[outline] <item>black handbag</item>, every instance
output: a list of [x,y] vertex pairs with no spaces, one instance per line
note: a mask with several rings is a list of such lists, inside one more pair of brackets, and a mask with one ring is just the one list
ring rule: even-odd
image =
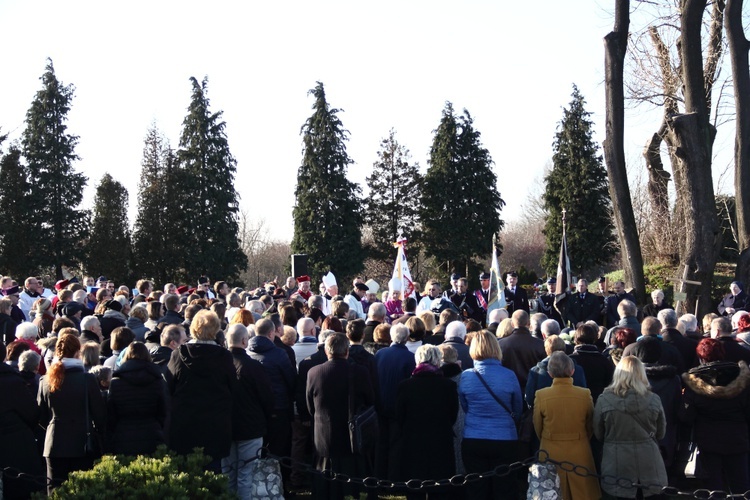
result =
[[354,388],[353,367],[349,365],[349,419],[348,426],[352,453],[356,455],[364,455],[373,450],[378,440],[379,434],[379,429],[378,416],[373,405],[364,408],[359,411],[355,411],[354,400]]
[[84,456],[91,458],[98,458],[102,456],[102,448],[98,433],[93,429],[93,425],[89,413],[89,407],[88,390],[86,381],[87,377],[87,373],[84,373],[83,381],[84,381],[85,420],[86,424],[86,440],[84,446]]

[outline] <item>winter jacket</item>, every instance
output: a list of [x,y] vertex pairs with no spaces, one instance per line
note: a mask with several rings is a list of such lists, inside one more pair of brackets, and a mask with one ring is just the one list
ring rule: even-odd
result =
[[[530,407],[534,407],[535,396],[536,392],[541,389],[552,386],[553,378],[548,374],[547,369],[550,357],[546,357],[530,370],[525,390],[525,398],[526,404]],[[572,378],[574,386],[585,388],[587,387],[585,374],[581,366],[575,365],[575,370]]]
[[273,395],[270,381],[262,365],[248,355],[244,349],[235,347],[230,349],[236,371],[238,382],[235,386],[233,405],[233,441],[244,441],[265,436],[273,408]]
[[700,450],[707,453],[728,454],[747,453],[750,449],[750,443],[748,433],[748,426],[750,420],[750,370],[744,361],[738,363],[724,362],[711,363],[696,368],[681,376],[685,386],[684,400],[687,421],[694,422],[694,438]]
[[158,445],[166,442],[164,430],[168,420],[169,406],[168,390],[160,368],[148,361],[133,359],[123,362],[118,370],[114,372],[107,398],[108,439],[110,451],[116,454],[136,455],[153,453]]
[[247,352],[251,358],[261,363],[270,380],[274,399],[273,410],[288,411],[291,407],[295,381],[295,370],[285,351],[275,346],[269,338],[260,336],[251,337]]
[[172,407],[169,432],[169,446],[180,454],[190,453],[194,447],[203,447],[205,453],[215,459],[219,459],[228,456],[232,439],[232,405],[234,389],[236,382],[236,371],[231,353],[212,342],[208,343],[196,343],[190,342],[173,351],[168,367],[172,375],[169,386],[172,397]]
[[[480,380],[473,370],[465,370],[462,374],[458,389],[460,403],[465,413],[464,439],[511,440],[517,440],[518,436],[515,423],[509,412],[499,404]],[[519,418],[523,409],[523,399],[517,377],[510,369],[503,367],[499,360],[493,359],[475,361],[474,369],[480,373],[495,395],[502,400],[506,407]]]
[[400,382],[409,378],[416,365],[414,356],[407,348],[405,344],[392,343],[390,347],[378,351],[375,355],[375,360],[380,391],[380,401],[383,409],[382,416],[389,418],[395,418],[396,414],[396,402],[398,386]]
[[[596,403],[594,414],[594,433],[598,440],[603,442],[603,454],[601,464],[601,474],[623,478],[643,484],[658,485],[650,489],[644,490],[644,496],[654,495],[660,493],[660,489],[668,483],[666,471],[657,442],[664,437],[666,429],[666,420],[661,401],[657,395],[651,392],[641,396],[630,390],[623,398],[608,390],[601,394]],[[635,498],[637,490],[602,480],[602,489],[611,495],[618,497]]]
[[149,330],[144,324],[141,320],[135,317],[129,317],[126,322],[126,326],[134,332],[136,341],[143,342],[145,338],[145,336]]

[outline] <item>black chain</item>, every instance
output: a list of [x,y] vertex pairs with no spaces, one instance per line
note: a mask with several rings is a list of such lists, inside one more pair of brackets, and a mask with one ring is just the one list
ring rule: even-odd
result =
[[[320,470],[309,464],[287,457],[280,457],[269,453],[267,448],[261,448],[255,458],[236,462],[230,468],[240,468],[259,459],[274,459],[283,467],[288,468],[297,467],[305,472],[319,476],[329,481],[336,481],[372,489],[376,488],[415,491],[449,486],[458,487],[492,477],[504,477],[539,463],[551,463],[563,471],[583,477],[594,477],[600,480],[602,484],[631,489],[639,489],[674,497],[693,498],[701,500],[742,499],[750,500],[750,490],[743,493],[732,494],[721,490],[698,489],[693,491],[684,491],[674,487],[657,484],[643,484],[627,478],[599,474],[582,465],[567,461],[558,461],[549,457],[546,451],[540,450],[534,455],[520,461],[500,465],[489,471],[478,473],[457,474],[449,478],[420,480],[422,479],[412,479],[405,481],[393,481],[370,476],[363,478],[353,477],[330,470]],[[21,479],[46,487],[49,479],[45,476],[34,476],[14,467],[4,467],[2,470],[3,476],[12,479]]]

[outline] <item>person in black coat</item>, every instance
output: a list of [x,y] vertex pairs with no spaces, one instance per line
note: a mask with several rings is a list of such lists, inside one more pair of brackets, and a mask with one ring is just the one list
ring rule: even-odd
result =
[[[256,336],[250,339],[248,351],[249,356],[262,364],[265,371],[269,377],[274,398],[273,415],[270,421],[266,440],[271,453],[278,456],[288,456],[291,452],[293,408],[293,401],[296,371],[294,364],[284,350],[274,346],[274,340],[276,328],[272,320],[264,318],[255,323],[255,330]],[[282,468],[282,473],[286,490],[289,483],[289,468]]]
[[19,323],[13,320],[10,315],[12,304],[9,299],[0,299],[0,339],[7,345],[15,341],[16,340],[15,331]]
[[114,372],[110,385],[107,398],[107,425],[109,449],[112,453],[129,455],[152,454],[158,445],[165,443],[165,426],[168,420],[169,408],[169,398],[167,384],[162,375],[162,370],[151,362],[151,358],[144,344],[140,342],[133,342],[128,347],[119,369]]
[[215,339],[220,327],[220,320],[216,314],[207,310],[200,310],[191,323],[191,340],[173,352],[168,365],[172,377],[169,386],[172,397],[172,407],[169,431],[169,447],[180,454],[188,454],[196,447],[204,447],[204,453],[213,458],[206,468],[219,473],[221,459],[229,455],[232,438],[232,410],[236,371],[231,353],[216,344]]
[[[366,370],[361,366],[347,362],[348,352],[348,341],[343,334],[333,334],[325,340],[325,348],[329,361],[312,368],[308,374],[306,390],[307,407],[314,420],[314,444],[316,459],[316,468],[321,471],[329,470],[357,477],[366,477],[372,474],[364,457],[352,453],[348,427],[351,412],[374,404],[375,396]],[[345,487],[342,482],[328,481],[316,474],[314,488],[314,497],[321,499],[343,499],[346,494],[359,498],[359,492]]]
[[[93,467],[95,456],[86,456],[85,447],[89,427],[98,442],[102,442],[105,434],[106,408],[96,378],[92,375],[84,372],[83,363],[78,357],[81,346],[77,335],[65,333],[58,338],[55,348],[55,355],[59,361],[54,362],[45,376],[41,379],[37,401],[40,409],[39,424],[47,429],[43,454],[47,463],[47,477],[52,478],[48,485],[48,493],[65,481],[71,471],[87,470]],[[90,422],[86,422],[85,413],[88,411]]]
[[584,324],[577,328],[575,334],[575,343],[574,352],[570,356],[577,364],[582,367],[586,377],[587,386],[591,392],[592,398],[595,404],[598,397],[608,385],[612,382],[615,366],[611,360],[600,353],[595,344],[598,338],[598,332],[593,326]]
[[733,281],[730,286],[730,294],[726,295],[719,304],[717,308],[720,315],[730,317],[738,311],[743,311],[748,309],[748,297],[744,290],[744,285],[738,281]]
[[[417,479],[440,479],[452,477],[455,473],[455,463],[453,425],[456,421],[458,410],[458,395],[456,383],[445,377],[440,370],[441,352],[436,346],[424,345],[418,348],[415,356],[416,366],[411,377],[399,384],[396,405],[396,417],[398,426],[399,460],[398,468],[401,480]],[[425,494],[441,493],[439,489],[433,488],[419,493],[407,492],[407,498],[425,498]]]
[[474,294],[467,291],[468,287],[468,282],[465,277],[458,280],[458,291],[450,297],[450,301],[455,305],[462,318],[467,319],[475,319],[481,323],[484,319],[485,314],[479,305],[476,297]]
[[601,308],[597,297],[593,294],[588,292],[588,282],[584,279],[580,279],[577,284],[577,293],[573,294],[568,298],[568,302],[566,310],[566,321],[575,329],[579,322],[596,321],[598,325],[601,321]]
[[464,371],[465,370],[473,368],[473,361],[469,352],[469,346],[465,344],[465,338],[467,333],[466,328],[463,322],[458,320],[447,324],[445,330],[445,340],[441,343],[443,344],[452,346],[457,352],[459,363]]
[[258,451],[261,447],[273,409],[273,397],[270,380],[259,362],[250,358],[246,351],[248,343],[248,331],[243,324],[231,324],[227,331],[227,343],[233,358],[237,376],[233,401],[233,430],[232,443],[229,457],[222,459],[222,472],[229,477],[229,489],[237,494],[239,498],[249,498],[251,494],[252,476],[255,469],[255,462],[250,461],[257,457]]
[[618,311],[618,306],[621,301],[628,300],[636,304],[637,302],[635,298],[632,294],[625,291],[625,283],[622,281],[616,281],[614,284],[614,293],[604,298],[605,313],[606,325],[600,325],[609,328],[619,325],[620,317]]
[[[5,346],[0,341],[0,434],[3,438],[0,442],[0,468],[11,467],[34,476],[44,476],[44,466],[35,441],[34,431],[38,426],[39,409],[32,394],[28,390],[24,378],[15,370],[4,363],[6,352]],[[10,499],[28,498],[33,492],[40,491],[43,487],[31,481],[13,478],[11,474],[2,474],[2,491],[5,498]]]
[[678,318],[676,312],[672,309],[663,309],[657,313],[657,317],[661,324],[662,328],[661,333],[663,341],[677,349],[683,361],[684,370],[688,370],[698,365],[696,353],[697,341],[686,337],[677,329]]
[[392,346],[380,350],[374,355],[377,369],[380,400],[382,411],[379,411],[379,421],[381,437],[376,452],[376,476],[383,478],[395,478],[397,474],[397,454],[398,429],[396,421],[396,403],[399,383],[409,378],[416,365],[414,355],[407,349],[406,344],[410,333],[407,326],[398,323],[391,328]]
[[521,286],[517,286],[518,276],[514,270],[506,274],[507,285],[504,290],[507,307],[508,312],[511,314],[517,310],[523,310],[529,313],[530,311],[528,296],[525,290]]
[[730,319],[726,317],[721,318],[715,318],[711,323],[711,337],[720,341],[724,346],[724,360],[733,362],[737,362],[741,360],[750,365],[750,350],[743,347],[738,343],[732,333],[732,327]]
[[750,448],[750,438],[747,425],[750,421],[750,370],[745,362],[727,362],[724,358],[724,344],[716,339],[702,339],[698,346],[697,352],[701,365],[682,376],[685,387],[684,400],[687,422],[694,422],[694,440],[700,450],[696,466],[696,476],[702,480],[704,489],[744,492],[750,489],[750,479],[748,475],[748,452]]
[[524,392],[530,370],[547,356],[544,346],[544,341],[532,336],[528,328],[529,324],[529,314],[522,310],[513,312],[512,318],[513,332],[498,341],[503,355],[502,365],[514,372],[518,380],[522,393]]

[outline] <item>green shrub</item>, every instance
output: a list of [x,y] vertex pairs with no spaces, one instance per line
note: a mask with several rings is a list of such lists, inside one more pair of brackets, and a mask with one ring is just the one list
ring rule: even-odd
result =
[[56,499],[104,499],[108,498],[129,499],[235,499],[235,495],[228,491],[226,476],[206,471],[205,467],[210,461],[210,457],[203,454],[201,449],[196,449],[194,453],[185,456],[171,454],[162,444],[152,456],[120,456],[106,455],[98,461],[92,470],[73,472],[63,484],[55,490],[51,498]]

